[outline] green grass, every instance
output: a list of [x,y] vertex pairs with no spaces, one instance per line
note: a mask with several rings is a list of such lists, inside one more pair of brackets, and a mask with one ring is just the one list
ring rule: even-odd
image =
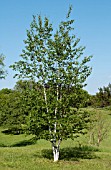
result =
[[[101,143],[99,148],[90,146],[87,145],[87,136],[82,137],[74,141],[70,139],[62,141],[60,155],[60,160],[56,163],[53,162],[51,146],[50,142],[43,140],[34,141],[32,140],[33,136],[32,135],[28,136],[23,135],[6,135],[0,132],[0,170],[111,170],[111,131],[109,131],[108,134],[107,138],[104,139]],[[107,110],[101,110],[97,109],[96,112],[101,112],[101,114],[104,114],[106,120],[108,120],[111,124],[111,111]]]

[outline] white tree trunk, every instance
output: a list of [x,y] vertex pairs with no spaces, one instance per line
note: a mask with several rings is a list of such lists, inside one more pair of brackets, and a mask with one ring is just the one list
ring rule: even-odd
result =
[[57,162],[59,159],[59,148],[57,147],[53,147],[53,150],[54,162]]
[[58,142],[57,146],[54,140],[52,143],[53,154],[54,158],[54,162],[57,162],[59,159],[60,148],[61,138],[58,140]]

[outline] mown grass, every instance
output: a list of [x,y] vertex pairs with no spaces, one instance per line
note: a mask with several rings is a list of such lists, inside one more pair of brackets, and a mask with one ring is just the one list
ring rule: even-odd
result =
[[[81,137],[80,138],[73,141],[70,139],[62,141],[61,145],[60,156],[60,160],[56,163],[53,162],[53,160],[51,146],[50,142],[43,140],[39,140],[35,142],[32,135],[28,136],[23,135],[25,134],[19,135],[8,135],[1,133],[0,134],[0,170],[74,170],[111,170],[111,129],[108,133],[107,137],[102,141],[99,148],[95,146],[90,146],[86,143],[88,143],[88,138],[87,136]],[[111,122],[111,111],[107,110],[102,110],[96,109],[97,113],[98,111],[102,114],[104,114],[105,118],[109,122]],[[3,130],[2,128],[1,131]]]

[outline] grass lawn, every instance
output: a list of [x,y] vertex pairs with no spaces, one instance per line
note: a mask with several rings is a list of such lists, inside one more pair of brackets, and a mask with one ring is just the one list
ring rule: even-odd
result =
[[[43,140],[39,140],[34,143],[32,139],[33,137],[34,136],[16,135],[7,135],[0,132],[0,170],[74,170],[111,170],[111,132],[109,129],[108,135],[101,143],[99,148],[93,146],[93,147],[87,145],[87,137],[82,137],[74,141],[70,139],[62,141],[61,146],[60,156],[60,160],[56,163],[53,162],[53,160],[51,146],[50,142]],[[111,118],[110,111],[100,110],[101,114],[104,114],[106,119],[110,122],[111,122]],[[78,141],[82,144],[79,147]],[[1,131],[3,130],[2,128]]]

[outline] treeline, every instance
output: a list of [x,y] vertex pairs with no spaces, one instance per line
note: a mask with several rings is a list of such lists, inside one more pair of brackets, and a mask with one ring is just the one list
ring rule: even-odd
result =
[[[29,81],[23,81],[21,80],[17,82],[13,90],[7,88],[0,90],[0,125],[7,126],[9,127],[13,125],[13,128],[22,129],[22,127],[26,122],[27,115],[29,115],[31,109],[37,102],[36,95],[38,95],[38,91],[40,92],[41,88],[39,84]],[[72,106],[74,108],[82,108],[90,106],[95,107],[104,107],[111,106],[111,85],[109,82],[109,84],[107,87],[99,88],[99,92],[94,95],[92,95],[88,94],[88,92],[82,89],[80,90],[78,96],[74,96],[74,94],[71,95],[73,96],[70,101],[70,106]],[[69,91],[68,89],[68,93],[72,93],[73,89],[72,91],[71,87]],[[46,88],[49,88],[49,86],[50,85],[46,84]],[[41,106],[36,106],[39,107]]]
[[102,107],[100,108],[104,107],[111,106],[111,85],[109,82],[108,86],[105,87],[105,86],[98,89],[99,91],[95,94],[97,95],[92,95],[90,98],[90,102],[91,106],[96,107]]
[[[5,89],[0,90],[0,125],[5,127],[8,128],[9,133],[17,134],[24,133],[23,131],[26,131],[27,123],[30,116],[31,120],[31,129],[36,131],[37,130],[36,127],[37,122],[35,121],[38,119],[34,118],[37,116],[36,111],[37,109],[42,115],[44,101],[41,100],[41,103],[38,99],[39,94],[41,97],[43,89],[41,85],[32,81],[23,80],[25,81],[19,80],[21,81],[18,81],[13,89],[3,88]],[[80,108],[87,107],[89,103],[90,96],[86,90],[80,89],[78,91],[79,94],[77,95],[76,91],[74,94],[74,87],[64,87],[63,92],[69,94],[69,92],[71,96],[70,101],[70,106],[73,108]],[[48,90],[50,87],[50,86],[48,83],[44,85],[48,92]],[[32,111],[34,112],[33,115],[35,117],[31,118],[31,115],[30,115]],[[43,124],[41,128],[46,129],[48,129]],[[36,132],[32,132],[35,134],[36,134]]]
[[[39,107],[41,112],[41,103],[38,103],[36,96],[40,95],[41,87],[39,84],[29,81],[23,81],[21,80],[17,82],[13,90],[7,88],[0,90],[0,125],[3,126],[7,127],[10,129],[11,128],[14,133],[20,133],[22,132],[24,127],[25,127],[27,120],[28,117],[32,108],[36,110],[36,107]],[[74,96],[73,92],[72,87],[68,90],[68,93],[72,93],[72,97],[70,101],[70,106],[73,108],[82,108],[90,106],[95,107],[104,107],[111,106],[111,85],[109,82],[109,85],[107,87],[99,88],[99,92],[94,95],[87,94],[89,93],[83,89],[79,90],[79,94],[76,96]],[[50,88],[48,84],[45,84],[46,88]],[[64,87],[64,91],[67,91],[65,88]],[[39,105],[37,106],[36,102]],[[17,132],[16,130],[17,128]]]

